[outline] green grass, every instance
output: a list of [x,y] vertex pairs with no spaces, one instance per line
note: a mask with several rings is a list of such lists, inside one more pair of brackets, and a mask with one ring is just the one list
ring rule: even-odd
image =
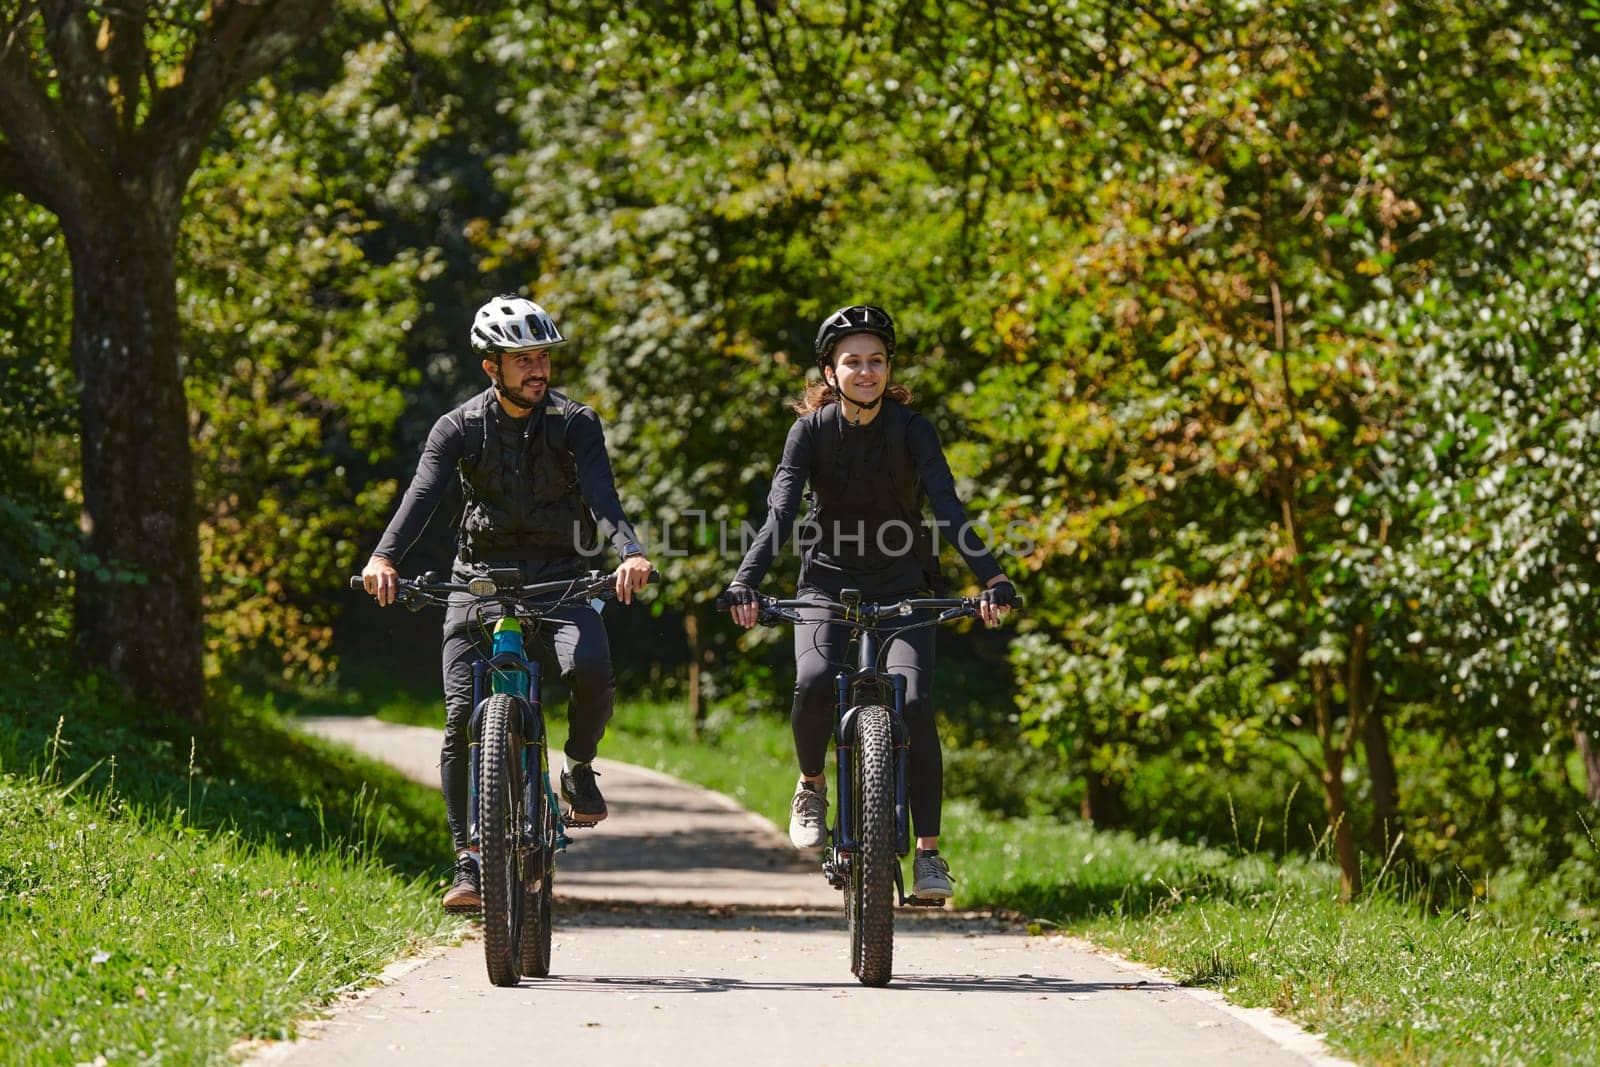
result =
[[1099,943],[1172,970],[1182,981],[1217,988],[1238,1004],[1270,1007],[1328,1036],[1332,1047],[1362,1061],[1410,1064],[1593,1063],[1600,1012],[1592,997],[1600,966],[1594,927],[1523,911],[1476,908],[1441,914],[1424,913],[1397,894],[1379,893],[1355,905],[1340,905],[1327,882],[1300,885],[1289,879],[1278,890],[1239,900],[1200,898],[1147,914],[1089,918],[1074,925]]
[[0,897],[0,1023],[8,1062],[51,1064],[143,1059],[171,1063],[225,1062],[238,1039],[291,1037],[295,1021],[419,945],[456,935],[459,926],[437,909],[438,873],[450,859],[436,792],[290,729],[267,703],[235,696],[228,705],[225,740],[193,740],[180,730],[145,727],[91,678],[65,682],[62,671],[21,662],[0,648]]

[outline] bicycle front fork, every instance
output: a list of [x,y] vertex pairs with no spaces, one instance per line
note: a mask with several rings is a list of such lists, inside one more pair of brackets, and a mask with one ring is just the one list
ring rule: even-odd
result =
[[[525,848],[537,848],[542,844],[538,815],[542,804],[548,804],[553,812],[559,812],[550,780],[545,726],[538,699],[531,696],[519,696],[522,742],[520,758],[522,790],[520,844]],[[489,666],[485,661],[473,663],[475,703],[469,726],[468,831],[469,839],[475,847],[481,842],[481,823],[479,785],[482,744],[482,716],[484,704],[487,700],[485,681]],[[557,850],[564,846],[566,842],[557,813]],[[530,681],[529,691],[536,689],[536,674]]]
[[[855,788],[852,757],[857,716],[861,706],[849,704],[850,676],[841,673],[837,678],[838,706],[842,710],[836,729],[836,795],[838,804],[833,846],[835,852],[854,854],[859,848],[854,820]],[[906,680],[902,675],[892,675],[893,699],[891,707],[891,734],[894,757],[895,848],[901,858],[909,854],[911,845],[909,809],[909,732],[903,718]]]

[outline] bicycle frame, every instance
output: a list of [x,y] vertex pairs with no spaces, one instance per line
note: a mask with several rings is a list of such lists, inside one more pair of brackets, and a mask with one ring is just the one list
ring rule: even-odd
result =
[[[903,634],[903,628],[885,632],[879,626],[884,620],[922,610],[939,612],[935,618],[913,626],[933,626],[979,613],[980,598],[912,598],[891,604],[862,604],[859,590],[847,589],[840,593],[841,602],[756,597],[759,621],[770,626],[780,620],[800,624],[812,621],[840,623],[850,628],[859,647],[856,670],[835,674],[836,697],[835,756],[837,819],[829,858],[823,862],[830,883],[843,889],[847,874],[834,859],[855,856],[862,848],[854,821],[855,785],[851,766],[857,715],[864,706],[881,705],[888,708],[894,759],[895,852],[903,860],[911,848],[909,801],[909,731],[904,720],[906,677],[877,667],[882,648]],[[821,607],[830,611],[830,617],[810,621],[798,612]],[[904,894],[897,868],[896,882],[902,904],[933,904]],[[723,595],[715,600],[718,611],[733,606]],[[1016,596],[1005,607],[1022,607],[1022,599]]]
[[[462,582],[442,582],[430,574],[417,579],[396,578],[394,601],[410,608],[467,606],[465,618],[475,646],[482,652],[481,635],[489,634],[488,654],[472,659],[472,709],[467,725],[467,830],[471,844],[479,848],[485,955],[489,978],[497,986],[514,985],[522,977],[548,976],[551,950],[551,901],[556,855],[568,846],[567,829],[549,772],[548,739],[543,715],[541,665],[529,656],[523,641],[523,620],[541,621],[554,617],[558,609],[615,597],[620,572],[525,584],[519,568],[491,568]],[[352,575],[351,588],[364,591],[366,579]],[[498,614],[486,619],[482,608],[498,607]]]
[[[871,690],[891,712],[891,733],[895,755],[895,828],[896,852],[902,858],[910,852],[909,787],[909,732],[904,721],[906,678],[902,675],[878,670],[876,664],[880,647],[878,630],[862,626],[857,635],[860,645],[857,671],[836,674],[836,795],[838,799],[838,839],[835,843],[836,851],[853,854],[860,848],[853,822],[853,777],[850,770],[850,757],[855,735],[855,719],[860,708],[875,701],[855,699],[858,694]],[[881,699],[887,692],[888,700]]]
[[565,828],[549,777],[548,749],[542,707],[541,664],[527,657],[522,639],[521,622],[512,612],[495,622],[490,658],[473,661],[473,711],[469,726],[469,785],[468,834],[474,845],[480,841],[480,814],[478,790],[482,735],[481,727],[484,705],[492,694],[508,694],[516,698],[520,710],[524,742],[521,760],[525,793],[520,841],[523,848],[542,848],[533,814],[539,810],[533,790],[541,789],[557,820],[557,851],[566,844]]

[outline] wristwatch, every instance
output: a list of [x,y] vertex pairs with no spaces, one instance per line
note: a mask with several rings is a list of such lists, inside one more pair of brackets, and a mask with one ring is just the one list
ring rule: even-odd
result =
[[645,555],[644,551],[638,543],[629,540],[622,548],[620,558],[625,561],[630,558]]

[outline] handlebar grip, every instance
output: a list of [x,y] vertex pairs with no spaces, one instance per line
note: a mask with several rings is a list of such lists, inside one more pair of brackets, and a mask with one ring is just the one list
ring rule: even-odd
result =
[[732,606],[725,594],[719,594],[714,601],[714,611],[721,612],[727,610]]
[[365,592],[364,578],[359,575],[349,577],[349,586],[351,590]]

